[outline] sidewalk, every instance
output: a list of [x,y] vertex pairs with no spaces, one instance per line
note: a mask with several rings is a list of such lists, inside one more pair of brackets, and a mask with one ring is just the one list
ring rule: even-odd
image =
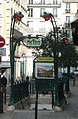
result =
[[[39,109],[38,114],[38,118],[36,119],[59,119],[57,118],[62,119],[78,119],[78,78],[76,78],[76,83],[74,87],[73,88],[73,84],[71,80],[70,82],[70,86],[71,96],[68,98],[67,99],[68,104],[67,104],[61,112],[54,112],[51,110],[42,110],[40,111]],[[35,119],[35,110],[28,110],[24,109],[22,110],[16,110],[13,112],[7,112],[7,111],[2,114],[0,114],[0,119]]]

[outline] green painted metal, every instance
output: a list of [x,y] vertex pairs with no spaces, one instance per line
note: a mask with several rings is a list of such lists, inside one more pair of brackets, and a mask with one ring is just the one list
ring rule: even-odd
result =
[[14,81],[14,51],[15,53],[14,48],[13,39],[14,31],[15,19],[12,18],[11,22],[10,35],[10,58],[11,72],[11,81],[10,94],[10,101],[9,105],[12,105],[14,102],[14,89],[13,85]]
[[[10,94],[10,101],[9,105],[13,105],[14,103],[14,60],[15,52],[17,44],[21,41],[23,42],[24,39],[29,37],[25,36],[23,36],[18,39],[20,40],[17,39],[14,43],[13,41],[14,27],[15,23],[15,19],[12,19],[11,23],[10,36],[10,58],[11,72],[11,81]],[[25,77],[24,72],[24,63],[23,65],[23,70],[22,81]],[[25,45],[25,44],[24,43],[24,45]]]
[[14,89],[14,103],[16,103],[23,100],[24,99],[29,96],[29,93],[28,88],[29,90],[28,85],[28,81],[26,80],[21,81],[23,80],[18,80],[20,81],[15,81],[13,85]]
[[50,91],[54,91],[54,86],[55,82],[54,79],[48,80],[50,79],[45,80],[47,79],[39,79],[41,80],[37,79],[36,80],[36,90],[39,92],[43,92],[44,91],[49,92]]
[[[64,95],[63,87],[64,83],[61,83],[58,78],[58,56],[59,54],[58,49],[59,51],[58,46],[58,30],[54,16],[50,13],[46,13],[46,11],[42,17],[46,20],[45,21],[51,20],[52,25],[53,29],[55,42],[55,46],[52,52],[53,52],[54,56],[54,73],[55,87],[55,100],[54,104],[57,106],[61,106],[60,105],[62,101],[62,98],[64,98],[63,94]],[[51,40],[52,40],[52,39],[51,38]]]
[[[67,77],[65,83],[65,92],[68,96],[70,94],[68,94],[70,91],[69,83],[70,73],[70,60],[69,63],[67,73]],[[70,58],[69,57],[69,59],[70,59]]]
[[31,47],[38,47],[42,45],[42,39],[41,38],[31,37],[31,39],[29,38],[24,39],[24,41],[26,45],[26,46]]

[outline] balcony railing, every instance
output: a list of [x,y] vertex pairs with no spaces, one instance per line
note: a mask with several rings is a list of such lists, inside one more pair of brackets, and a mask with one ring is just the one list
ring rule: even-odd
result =
[[65,9],[65,13],[70,13],[72,11],[69,9]]
[[68,28],[72,27],[71,26],[71,24],[69,23],[65,23],[65,27]]
[[37,30],[32,29],[34,28],[27,28],[27,33],[32,33],[30,34],[35,33],[46,33],[46,32],[45,28],[40,28]]
[[33,28],[27,28],[27,32],[31,32],[29,33],[33,32]]
[[54,6],[61,7],[61,2],[55,3],[56,4],[52,3],[48,3],[44,2],[46,3],[36,2],[35,3],[31,4],[33,3],[28,3],[27,6],[30,7],[50,7]]

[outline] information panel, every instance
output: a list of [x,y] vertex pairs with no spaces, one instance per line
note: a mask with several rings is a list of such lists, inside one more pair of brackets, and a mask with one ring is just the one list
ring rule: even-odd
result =
[[34,62],[34,77],[37,79],[54,79],[54,65],[53,58],[47,57],[49,58],[45,57],[39,57],[41,58],[36,58],[36,60]]

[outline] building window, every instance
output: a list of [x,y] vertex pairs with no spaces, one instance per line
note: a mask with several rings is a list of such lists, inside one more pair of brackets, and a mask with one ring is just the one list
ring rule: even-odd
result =
[[41,17],[44,13],[45,12],[45,8],[40,8],[40,15]]
[[57,17],[57,8],[53,8],[53,16],[56,17]]
[[28,28],[28,32],[32,32],[33,30],[33,21],[29,21],[27,22],[29,26]]
[[65,28],[66,27],[70,27],[70,16],[66,16]]
[[29,0],[29,4],[33,4],[33,0]]
[[69,37],[70,35],[70,30],[66,30],[66,33]]
[[45,0],[41,0],[41,4],[45,4]]
[[70,3],[66,3],[66,9],[70,9]]
[[0,51],[1,56],[6,56],[6,48],[1,48]]
[[70,16],[66,16],[66,23],[70,23]]
[[66,7],[65,11],[66,13],[70,13],[70,3],[66,3]]
[[53,2],[53,4],[57,4],[58,0],[52,0]]
[[13,8],[11,8],[11,16],[13,13]]
[[40,24],[39,31],[45,31],[45,25],[44,21],[40,21]]
[[33,8],[29,9],[29,12],[28,17],[33,17],[33,9],[31,9]]

